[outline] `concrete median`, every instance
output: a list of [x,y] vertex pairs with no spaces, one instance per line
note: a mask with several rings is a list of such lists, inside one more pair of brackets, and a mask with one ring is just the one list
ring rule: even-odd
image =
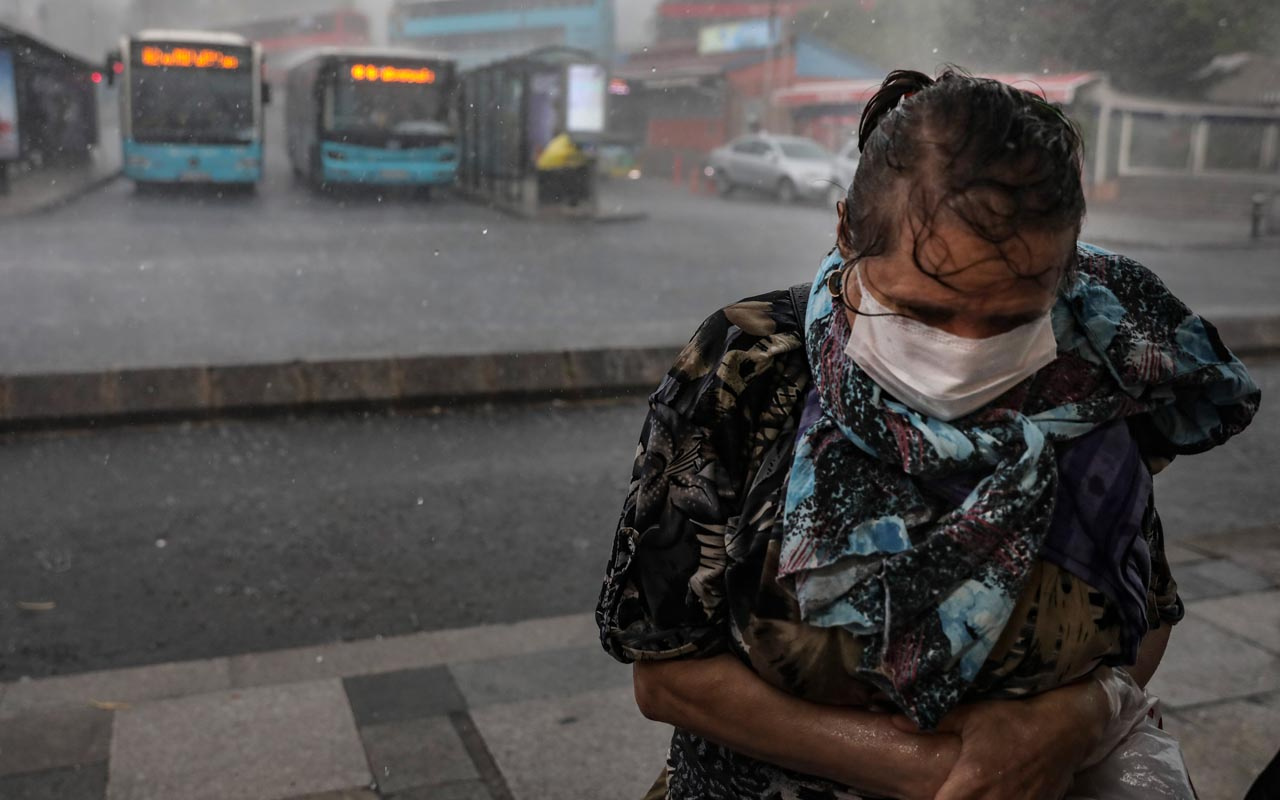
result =
[[572,398],[646,391],[659,384],[680,348],[675,347],[407,357],[198,367],[157,368],[78,373],[13,375],[0,377],[0,425],[9,430],[36,427],[73,427],[103,422],[122,422],[290,411],[330,407],[388,407],[546,397]]
[[[294,412],[332,408],[408,407],[543,398],[575,399],[595,396],[643,393],[657,386],[678,354],[680,344],[662,347],[612,348],[514,353],[464,354],[256,364],[112,370],[98,372],[0,375],[0,428],[11,430],[70,427],[179,419],[201,419],[244,414]],[[1280,315],[1217,318],[1216,323],[1226,343],[1243,356],[1262,357],[1280,352]]]

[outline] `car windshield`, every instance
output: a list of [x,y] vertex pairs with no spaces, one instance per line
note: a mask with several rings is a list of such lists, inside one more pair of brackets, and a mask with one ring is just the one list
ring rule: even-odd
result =
[[815,161],[830,160],[834,157],[831,153],[816,142],[809,140],[797,139],[795,140],[783,140],[778,143],[784,155],[788,158],[800,160],[811,160]]

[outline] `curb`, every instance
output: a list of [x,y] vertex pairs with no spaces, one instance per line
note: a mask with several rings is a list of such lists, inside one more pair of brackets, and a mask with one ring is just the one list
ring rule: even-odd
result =
[[103,423],[182,418],[199,418],[320,408],[405,406],[550,397],[569,398],[651,391],[666,375],[680,348],[674,347],[435,356],[224,366],[133,369],[97,372],[0,376],[0,430],[78,427]]
[[1092,243],[1119,252],[1130,250],[1215,252],[1220,251],[1260,251],[1280,249],[1280,235],[1270,234],[1259,239],[1204,241],[1185,243],[1154,242],[1117,238],[1093,237],[1086,239]]
[[0,221],[8,219],[19,219],[49,213],[72,203],[114,182],[123,175],[123,168],[117,169],[96,177],[70,191],[29,207],[16,210],[9,213],[0,213]]
[[1255,317],[1235,316],[1224,316],[1210,320],[1217,329],[1224,343],[1235,353],[1240,356],[1258,356],[1273,355],[1280,351],[1280,316],[1259,316]]
[[[287,363],[112,370],[100,372],[0,376],[0,431],[81,427],[101,424],[259,414],[325,408],[407,407],[448,403],[468,403],[545,398],[567,399],[650,392],[665,377],[681,347],[657,347],[384,358]],[[1280,354],[1280,316],[1219,318],[1215,324],[1224,341],[1240,356]]]
[[457,196],[470,203],[499,212],[518,219],[531,222],[613,224],[647,221],[651,215],[645,211],[597,211],[592,214],[559,213],[552,211],[530,213],[526,207],[520,204],[495,198],[459,185],[453,189]]

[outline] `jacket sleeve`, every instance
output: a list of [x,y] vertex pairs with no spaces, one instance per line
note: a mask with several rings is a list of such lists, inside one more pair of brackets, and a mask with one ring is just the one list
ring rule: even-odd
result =
[[726,307],[705,321],[652,397],[636,453],[631,478],[596,611],[603,647],[621,662],[707,656],[723,652],[729,643],[725,539],[730,523],[738,515],[744,489],[756,459],[750,438],[764,391],[778,379],[784,354],[788,364],[802,351],[787,292],[773,292]]
[[727,622],[723,600],[724,542],[727,497],[722,496],[718,464],[704,430],[663,403],[653,403],[645,422],[596,613],[604,647],[613,657],[624,662],[713,655],[724,650]]

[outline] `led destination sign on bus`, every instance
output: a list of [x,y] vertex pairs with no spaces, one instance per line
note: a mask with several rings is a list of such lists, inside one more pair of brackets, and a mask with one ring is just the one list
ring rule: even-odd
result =
[[141,49],[140,59],[143,66],[207,69],[237,70],[241,64],[241,57],[213,49],[198,49],[183,47],[175,47],[170,49],[154,46],[146,46]]
[[380,66],[372,64],[357,64],[350,68],[351,78],[356,81],[362,81],[401,84],[434,84],[438,78],[435,70],[425,67],[415,69],[390,66]]

